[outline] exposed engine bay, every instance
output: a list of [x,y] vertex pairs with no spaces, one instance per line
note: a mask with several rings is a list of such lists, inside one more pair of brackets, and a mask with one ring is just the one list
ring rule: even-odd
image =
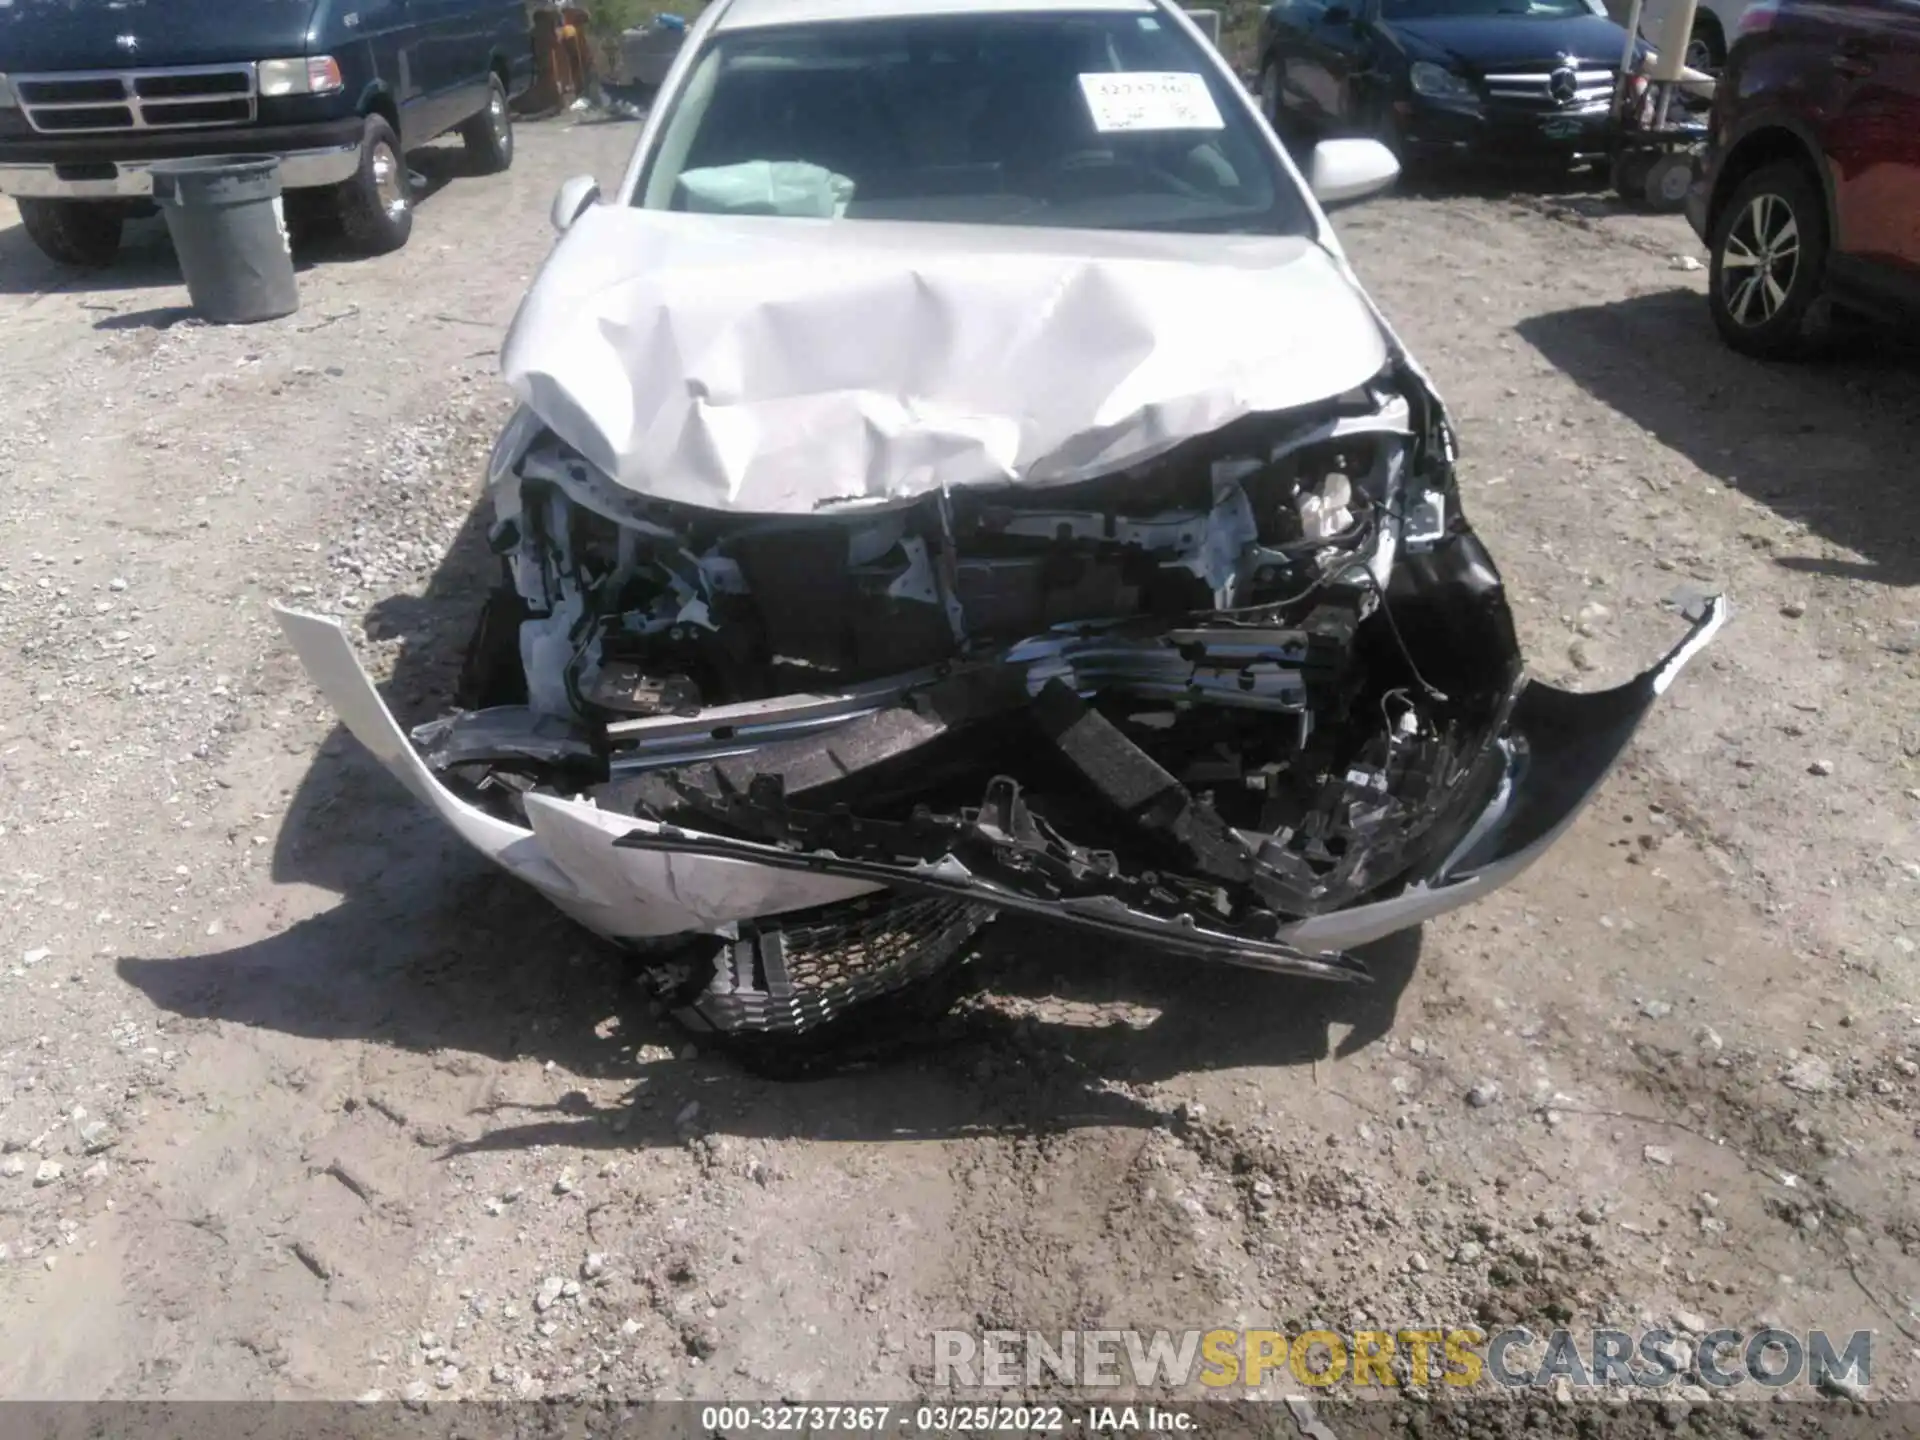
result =
[[1389,369],[1362,389],[1293,413],[1251,416],[1126,472],[1063,486],[945,490],[899,505],[809,516],[745,517],[652,500],[610,485],[552,432],[540,432],[496,489],[493,543],[508,573],[474,640],[463,710],[414,735],[430,766],[481,806],[523,824],[528,792],[586,793],[598,808],[653,823],[619,843],[669,847],[866,880],[898,893],[905,918],[951,949],[997,909],[1023,910],[1238,963],[1326,978],[1351,978],[1355,962],[1285,943],[1284,925],[1391,892],[1439,865],[1509,768],[1500,733],[1522,670],[1497,572],[1459,514],[1447,426],[1418,379]]

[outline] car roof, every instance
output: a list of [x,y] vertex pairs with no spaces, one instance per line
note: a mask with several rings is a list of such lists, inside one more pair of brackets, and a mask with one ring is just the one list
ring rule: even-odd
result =
[[1151,13],[1160,7],[1152,0],[732,0],[714,22],[717,31],[827,22],[977,14],[1040,13],[1048,12]]

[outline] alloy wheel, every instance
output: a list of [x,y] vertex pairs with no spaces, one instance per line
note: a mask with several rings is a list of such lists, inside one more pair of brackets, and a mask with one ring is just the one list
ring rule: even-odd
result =
[[375,147],[371,159],[371,166],[375,189],[382,207],[389,217],[397,220],[406,210],[408,205],[406,172],[392,146],[382,143]]
[[1721,288],[1727,311],[1743,328],[1765,325],[1778,313],[1792,291],[1800,263],[1800,226],[1788,201],[1775,193],[1763,192],[1754,196],[1726,233],[1722,257]]

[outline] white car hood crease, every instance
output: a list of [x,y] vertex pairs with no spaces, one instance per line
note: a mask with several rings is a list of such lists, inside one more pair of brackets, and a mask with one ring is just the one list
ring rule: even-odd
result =
[[683,214],[605,205],[588,210],[558,244],[521,305],[502,352],[503,375],[520,399],[591,464],[624,488],[662,499],[741,514],[805,514],[840,505],[885,503],[965,485],[1068,483],[1122,470],[1249,414],[1285,410],[1338,395],[1374,377],[1389,358],[1389,336],[1339,260],[1305,237],[1191,235]]

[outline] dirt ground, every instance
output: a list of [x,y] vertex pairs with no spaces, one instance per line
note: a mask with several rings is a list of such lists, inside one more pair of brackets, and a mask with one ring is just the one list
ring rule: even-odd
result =
[[[622,959],[457,847],[333,722],[270,621],[277,597],[353,616],[403,718],[425,718],[445,697],[488,570],[474,508],[481,462],[506,405],[492,368],[505,321],[550,242],[544,207],[567,173],[617,174],[633,125],[526,126],[511,175],[473,180],[441,156],[409,250],[374,262],[314,256],[297,316],[257,329],[208,329],[190,318],[162,233],[149,225],[105,278],[80,284],[40,261],[0,201],[0,1140],[0,1393],[10,1397],[914,1396],[926,1386],[933,1330],[1671,1323],[1876,1331],[1872,1395],[1907,1396],[1919,1371],[1920,834],[1919,361],[1862,343],[1826,365],[1773,369],[1734,357],[1712,335],[1684,222],[1622,214],[1595,195],[1525,196],[1483,186],[1388,196],[1338,218],[1357,267],[1458,412],[1469,511],[1501,563],[1536,673],[1594,688],[1625,679],[1680,635],[1690,597],[1724,588],[1736,618],[1669,695],[1600,799],[1546,861],[1490,902],[1375,948],[1375,987],[1347,993],[1088,948],[1010,922],[989,932],[969,999],[906,1057],[829,1079],[782,1083],[697,1048],[653,1013]],[[1666,1393],[1663,1423],[1703,1425],[1705,1392]]]

